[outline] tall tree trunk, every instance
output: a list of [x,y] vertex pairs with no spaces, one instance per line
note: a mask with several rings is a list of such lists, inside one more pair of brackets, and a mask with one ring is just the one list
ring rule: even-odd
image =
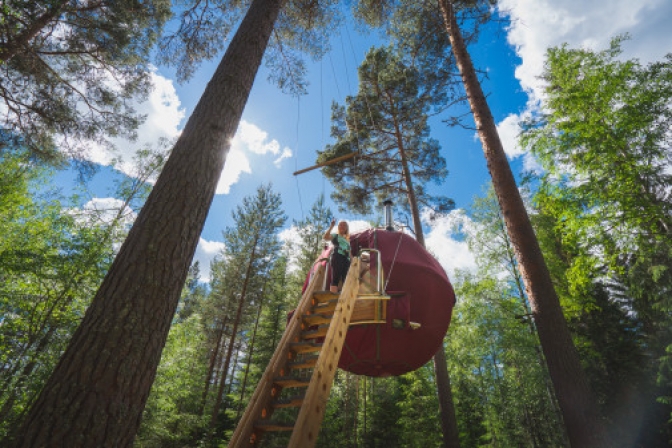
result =
[[[460,446],[456,415],[453,401],[452,392],[443,343],[442,342],[433,359],[433,363],[439,404],[440,417],[444,447],[447,448],[459,448]],[[401,136],[401,130],[395,121],[395,128],[402,166],[402,171],[407,191],[415,232],[416,240],[425,248],[424,234],[420,218],[419,210],[412,182],[412,178],[405,153],[403,140]]]
[[62,446],[73,447],[130,447],[135,436],[185,280],[233,137],[237,128],[270,36],[284,0],[254,0],[174,148],[156,184],[64,354],[17,433],[14,447]]
[[244,345],[244,341],[242,337],[241,339],[237,341],[236,348],[235,346],[233,357],[233,361],[231,364],[231,374],[230,376],[227,374],[228,381],[226,391],[226,396],[231,395],[233,388],[235,380],[235,372],[238,366],[239,362],[239,358]]
[[234,347],[235,340],[239,325],[242,318],[242,313],[251,274],[252,268],[255,258],[255,252],[257,243],[260,235],[256,235],[255,238],[242,286],[235,319],[234,318],[226,359],[223,370],[221,374],[221,380],[218,392],[211,416],[209,438],[213,436],[213,432],[215,427],[222,399],[228,371]]
[[[249,345],[247,361],[242,383],[240,397],[237,412],[236,420],[240,420],[240,414],[242,410],[242,405],[244,398],[246,386],[253,354],[255,346],[256,337],[259,325],[259,322],[262,310],[263,302],[264,301],[260,300],[251,340]],[[263,298],[265,287],[265,283],[262,289],[261,297]]]
[[433,360],[439,403],[444,448],[460,448],[459,436],[450,380],[444,348],[442,343]]
[[211,354],[202,397],[199,415],[204,415],[207,399],[216,365],[219,360],[219,353],[227,321],[227,316],[224,317],[218,328],[216,334],[215,346]]
[[452,2],[448,0],[438,0],[456,61],[462,77],[494,186],[510,238],[516,254],[542,347],[547,361],[549,371],[563,415],[571,445],[575,448],[584,447],[596,448],[608,446],[605,427],[593,395],[581,366],[578,354],[573,343],[544,259],[501,143],[495,123],[477,77],[456,21]]

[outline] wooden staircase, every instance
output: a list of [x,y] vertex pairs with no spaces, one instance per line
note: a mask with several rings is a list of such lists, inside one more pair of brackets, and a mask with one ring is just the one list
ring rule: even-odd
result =
[[261,437],[267,433],[290,432],[287,446],[294,448],[310,448],[315,446],[346,335],[353,313],[359,290],[360,259],[354,258],[340,294],[316,290],[317,285],[322,285],[325,273],[323,267],[314,275],[300,301],[271,360],[264,373],[229,443],[230,448],[258,446]]

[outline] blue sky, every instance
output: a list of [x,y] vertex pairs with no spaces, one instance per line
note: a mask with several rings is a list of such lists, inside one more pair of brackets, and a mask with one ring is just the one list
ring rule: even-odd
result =
[[[332,101],[343,103],[345,96],[357,92],[357,67],[370,47],[381,42],[375,34],[359,35],[352,25],[344,25],[332,35],[332,49],[323,59],[308,65],[308,94],[298,99],[282,93],[266,80],[268,73],[263,68],[257,78],[226,163],[223,176],[207,220],[196,255],[204,269],[221,245],[221,231],[231,224],[231,212],[244,196],[251,195],[260,184],[270,182],[281,195],[289,221],[283,236],[291,241],[291,222],[302,218],[321,193],[328,197],[332,189],[318,170],[295,177],[293,171],[315,164],[315,151],[329,143],[330,111]],[[534,165],[534,161],[515,144],[518,120],[543,106],[542,84],[538,77],[541,72],[546,48],[564,43],[596,49],[604,49],[616,34],[630,33],[632,39],[624,45],[624,58],[638,57],[643,63],[659,59],[672,50],[672,4],[669,0],[613,1],[607,3],[588,0],[502,0],[499,5],[502,21],[490,25],[470,51],[476,66],[489,74],[483,85],[515,174]],[[456,268],[470,268],[474,266],[473,258],[463,243],[453,237],[455,225],[469,221],[463,210],[468,208],[474,196],[480,193],[489,178],[480,144],[472,130],[450,128],[436,119],[432,124],[432,136],[439,141],[450,172],[445,183],[430,190],[455,199],[458,210],[450,216],[428,228],[427,243],[450,274]],[[138,145],[177,135],[196,104],[219,59],[202,65],[188,84],[177,84],[170,69],[159,67],[154,74],[155,88],[148,102],[138,106],[149,118],[140,130],[139,143],[115,142],[127,159]],[[104,169],[94,178],[93,195],[99,203],[109,202],[110,170]],[[382,215],[362,216],[337,212],[337,206],[328,201],[337,216],[361,225]],[[89,158],[103,165],[109,163],[110,155],[94,149]],[[70,185],[63,177],[60,181],[66,193]]]

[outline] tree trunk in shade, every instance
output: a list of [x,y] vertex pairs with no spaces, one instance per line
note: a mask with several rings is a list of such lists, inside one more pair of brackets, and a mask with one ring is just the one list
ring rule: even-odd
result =
[[232,355],[233,355],[234,345],[239,326],[241,322],[243,309],[246,297],[246,294],[250,279],[252,267],[255,260],[255,251],[259,235],[256,236],[253,247],[243,281],[243,285],[241,291],[235,318],[234,319],[230,339],[223,369],[221,375],[221,380],[215,403],[212,411],[210,424],[209,437],[213,437],[213,432],[216,425],[219,412],[223,396],[224,389]]
[[[433,359],[439,405],[440,417],[444,447],[447,448],[460,448],[459,436],[450,380],[443,344],[439,348]],[[424,233],[422,227],[419,210],[413,187],[412,179],[400,132],[397,126],[397,136],[398,144],[402,166],[403,175],[406,186],[415,232],[416,239],[424,249],[425,247]]]
[[284,0],[254,0],[174,148],[155,186],[78,328],[39,397],[14,436],[14,447],[131,447],[133,442],[177,305],[230,145],[237,128],[270,36]]
[[460,32],[453,9],[453,3],[449,0],[438,0],[450,40],[453,53],[460,71],[471,109],[483,148],[488,167],[510,239],[513,245],[537,327],[539,337],[572,447],[577,448],[593,448],[608,447],[605,427],[596,402],[580,363],[578,353],[574,345],[547,267],[499,137],[495,123]]

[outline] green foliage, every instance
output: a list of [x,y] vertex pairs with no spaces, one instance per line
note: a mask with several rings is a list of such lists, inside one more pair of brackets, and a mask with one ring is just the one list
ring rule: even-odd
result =
[[6,151],[0,154],[0,188],[2,192],[0,204],[0,363],[0,439],[5,436],[36,396],[82,316],[112,257],[112,243],[105,228],[79,221],[63,207],[57,197],[37,198],[34,189],[47,183],[51,174],[32,165],[26,153]]
[[287,258],[283,255],[275,263],[265,286],[262,311],[259,321],[259,327],[252,358],[252,362],[248,382],[253,387],[250,387],[250,395],[264,371],[274,352],[286,326],[287,315],[297,304],[300,296],[294,293],[288,288]]
[[[658,430],[667,424],[661,415],[648,414],[653,395],[668,394],[672,380],[660,369],[666,358],[665,347],[672,343],[669,292],[672,288],[672,276],[666,267],[671,265],[672,198],[669,187],[672,181],[669,130],[672,120],[672,57],[645,66],[634,60],[623,61],[620,57],[622,36],[613,40],[609,49],[600,52],[562,47],[550,49],[545,69],[546,93],[545,114],[528,126],[522,141],[538,158],[545,170],[533,199],[540,212],[537,226],[542,232],[541,242],[551,266],[585,366],[593,385],[613,422],[613,434],[624,443],[659,443],[652,440],[636,442],[625,423],[635,414],[646,415],[647,433],[659,435],[661,442],[666,436]],[[660,389],[654,392],[653,382],[657,375]],[[634,400],[632,390],[637,390],[640,398]]]
[[466,446],[564,446],[560,424],[552,398],[552,392],[540,353],[538,340],[527,319],[525,306],[515,290],[504,281],[489,277],[480,277],[463,274],[456,282],[456,292],[460,298],[449,333],[447,350],[461,442]]
[[394,429],[390,431],[398,440],[399,447],[441,447],[443,442],[439,416],[439,405],[434,378],[434,371],[430,362],[419,369],[396,378],[399,390],[395,397],[396,401],[395,405],[400,415]]
[[529,305],[516,259],[494,191],[490,185],[482,197],[475,199],[472,208],[472,224],[464,228],[464,236],[477,261],[477,273],[459,273],[453,280],[459,298],[449,332],[447,351],[461,443],[465,446],[565,446],[559,414]]
[[[282,256],[278,232],[287,219],[281,208],[281,197],[268,185],[258,187],[256,194],[243,198],[242,202],[232,213],[235,226],[226,228],[223,233],[225,247],[211,266],[211,290],[206,298],[203,308],[203,324],[206,334],[208,356],[211,361],[211,368],[205,379],[204,400],[202,410],[211,409],[211,422],[208,443],[218,443],[226,439],[233,427],[233,423],[243,403],[239,401],[241,394],[245,398],[247,391],[242,389],[242,384],[249,384],[248,375],[258,375],[263,368],[257,363],[246,367],[257,355],[252,341],[260,308],[262,313],[270,301],[276,308],[283,293],[278,284],[284,285],[284,270],[287,262]],[[230,398],[225,397],[225,388],[230,392]],[[282,270],[278,272],[277,263],[281,264]],[[262,325],[260,339],[264,338]],[[268,353],[265,349],[262,358]],[[230,352],[235,359],[229,357]]]
[[105,136],[132,135],[142,119],[129,104],[131,98],[144,98],[150,86],[149,53],[170,13],[170,2],[163,0],[141,1],[134,0],[114,1],[106,0],[90,4],[71,0],[54,0],[38,2],[7,0],[0,11],[0,62],[3,74],[0,78],[1,98],[6,107],[2,111],[3,128],[0,133],[0,147],[19,143],[27,147],[35,155],[52,162],[62,160],[63,154],[78,156],[88,141],[106,145]]
[[[662,244],[666,248],[671,224],[672,208],[668,186],[672,178],[666,169],[672,161],[667,132],[672,122],[672,112],[669,106],[672,99],[672,58],[643,67],[635,60],[623,62],[617,60],[621,39],[615,39],[610,49],[597,53],[563,47],[549,50],[545,74],[548,112],[524,136],[523,143],[532,149],[548,173],[544,181],[560,188],[548,188],[549,202],[558,192],[564,200],[560,218],[566,233],[577,233],[584,247],[590,242],[594,253],[601,255],[611,272],[618,273],[618,264],[636,264],[637,252],[647,253],[652,247]],[[651,283],[661,283],[662,270],[651,270],[647,276]]]
[[362,403],[361,397],[364,378],[339,370],[336,374],[327,405],[322,425],[316,446],[328,448],[353,447],[358,446],[360,439],[357,428],[361,425],[360,410]]
[[114,247],[124,239],[131,211],[130,205],[140,207],[147,192],[143,180],[160,169],[163,159],[156,154],[139,155],[138,179],[123,181],[118,185],[117,196],[122,198],[120,207],[115,210],[89,210],[62,206],[64,200],[55,193],[48,192],[51,172],[38,166],[28,152],[17,149],[6,150],[0,154],[0,279],[0,363],[3,367],[0,371],[0,438],[5,437],[34,400],[54,367],[83,315],[114,256]]
[[201,316],[196,312],[174,324],[171,328],[144,413],[142,424],[134,445],[138,448],[195,446],[207,428],[208,418],[200,413],[201,396],[203,380],[207,367],[207,357],[204,332],[201,327]]

